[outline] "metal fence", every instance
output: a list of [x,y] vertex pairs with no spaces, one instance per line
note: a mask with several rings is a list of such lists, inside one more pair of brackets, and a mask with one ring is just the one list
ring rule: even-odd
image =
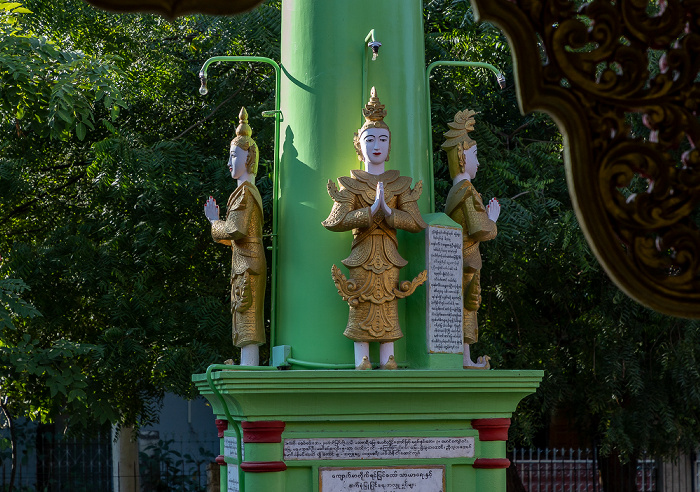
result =
[[37,490],[45,490],[53,492],[90,492],[100,490],[109,491],[111,487],[112,465],[111,439],[109,430],[105,430],[90,439],[76,438],[67,438],[51,432],[39,432],[37,440],[36,457],[36,484]]
[[[512,451],[510,458],[515,465],[523,485],[528,492],[606,492],[603,487],[598,456],[596,449],[536,449],[517,449]],[[637,463],[635,472],[636,477],[621,477],[622,480],[630,479],[636,481],[636,492],[663,492],[657,486],[658,469],[656,461],[644,455]],[[612,492],[623,489],[616,487]],[[678,492],[693,492],[688,490]]]
[[[119,481],[118,470],[113,468],[111,438],[109,430],[91,439],[73,439],[39,431],[36,437],[26,444],[30,447],[20,446],[19,459],[14,482],[14,492],[111,492]],[[157,440],[145,442],[140,455],[140,487],[142,492],[176,491],[181,492],[205,492],[211,479],[206,475],[215,457],[213,450],[218,450],[219,440],[213,439],[203,442]],[[11,465],[8,452],[0,455],[0,492],[6,492],[9,488]],[[219,471],[217,465],[213,471]]]

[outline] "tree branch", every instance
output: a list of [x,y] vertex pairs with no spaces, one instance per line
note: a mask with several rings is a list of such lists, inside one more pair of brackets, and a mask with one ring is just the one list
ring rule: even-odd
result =
[[532,192],[532,190],[528,190],[517,194],[511,198],[511,200],[515,200],[515,199],[519,198],[519,197]]
[[0,225],[7,223],[11,218],[22,213],[23,213],[42,198],[48,195],[59,191],[75,183],[84,177],[85,173],[83,172],[73,177],[63,184],[40,194],[34,198],[17,207],[6,215],[0,222]]

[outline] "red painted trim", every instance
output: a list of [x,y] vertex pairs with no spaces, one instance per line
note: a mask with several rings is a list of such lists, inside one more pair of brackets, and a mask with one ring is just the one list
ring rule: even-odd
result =
[[473,468],[482,469],[507,469],[510,465],[510,460],[503,458],[480,458],[476,459],[473,465]]
[[479,441],[508,441],[508,429],[512,420],[508,418],[493,418],[491,419],[475,419],[471,421],[472,428],[479,431]]
[[224,435],[224,431],[228,429],[228,420],[216,419],[215,422],[218,432],[218,437],[223,439]]
[[274,472],[283,471],[287,470],[287,465],[282,461],[275,461],[273,462],[245,462],[241,463],[241,469],[247,472],[256,473]]
[[242,421],[243,435],[243,443],[280,443],[282,433],[285,427],[285,422],[281,421],[254,421],[256,422]]
[[216,463],[221,466],[225,466],[226,465],[225,458],[223,455],[218,455],[215,460]]

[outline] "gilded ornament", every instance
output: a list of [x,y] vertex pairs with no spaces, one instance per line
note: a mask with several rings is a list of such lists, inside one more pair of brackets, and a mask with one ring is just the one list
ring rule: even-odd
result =
[[453,123],[448,123],[449,129],[444,135],[446,139],[441,147],[447,152],[449,169],[453,184],[446,201],[445,213],[462,226],[463,238],[463,275],[462,288],[464,304],[463,315],[464,369],[488,369],[490,365],[488,356],[479,357],[476,363],[470,359],[470,345],[478,342],[478,323],[477,312],[481,304],[480,270],[482,265],[479,243],[496,238],[497,232],[496,222],[500,213],[500,205],[494,197],[485,208],[480,194],[475,189],[471,182],[474,178],[478,169],[477,144],[469,135],[475,124],[475,111],[467,110],[456,113]]
[[[700,141],[700,123],[697,116],[700,99],[698,76],[700,68],[700,10],[695,2],[669,0],[650,6],[649,2],[597,0],[582,5],[564,0],[472,0],[478,18],[497,24],[507,34],[514,54],[519,101],[523,112],[543,111],[553,116],[565,138],[565,160],[570,193],[582,229],[597,258],[617,285],[634,299],[663,313],[686,317],[700,317],[700,231],[695,217],[700,199],[700,154],[695,144]],[[632,133],[629,115],[639,113],[651,133],[645,138]],[[646,191],[626,196],[624,191],[634,182],[647,182]],[[686,150],[679,159],[679,146]]]
[[241,365],[259,365],[259,346],[265,342],[263,316],[263,312],[267,273],[266,262],[262,241],[263,216],[262,211],[262,198],[254,183],[257,171],[259,157],[257,144],[251,137],[252,131],[248,123],[248,113],[243,107],[239,115],[240,123],[236,130],[236,136],[231,143],[228,165],[232,178],[237,180],[237,187],[228,199],[226,220],[219,220],[219,207],[211,196],[205,206],[205,215],[211,222],[213,239],[218,242],[230,246],[232,251],[231,288],[232,336],[234,345],[241,348]]
[[371,98],[363,110],[365,122],[355,135],[354,144],[359,157],[364,163],[365,170],[352,170],[351,175],[338,178],[340,189],[330,179],[326,189],[335,203],[323,227],[336,232],[352,230],[354,238],[350,254],[342,263],[350,270],[348,279],[336,265],[332,265],[332,277],[340,295],[349,304],[349,318],[344,334],[355,342],[355,364],[357,369],[370,369],[368,342],[380,342],[380,369],[395,369],[397,365],[394,356],[393,342],[403,337],[398,318],[398,300],[409,296],[427,279],[426,270],[410,281],[399,281],[399,272],[407,263],[398,252],[397,229],[418,232],[427,227],[416,204],[422,192],[422,181],[411,189],[412,179],[401,175],[397,170],[384,171],[390,150],[390,131],[384,120],[386,110],[377,97],[376,90],[372,87]]

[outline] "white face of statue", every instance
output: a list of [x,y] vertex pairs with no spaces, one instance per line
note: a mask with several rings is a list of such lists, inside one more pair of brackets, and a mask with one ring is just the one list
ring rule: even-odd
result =
[[478,169],[479,163],[477,156],[477,145],[474,145],[468,149],[464,151],[465,163],[465,169],[464,173],[468,175],[470,180],[474,179]]
[[244,150],[239,147],[232,144],[230,148],[230,158],[228,162],[228,166],[231,173],[232,178],[237,179],[241,177],[245,173],[246,169],[246,164],[249,152]]
[[388,156],[390,139],[390,134],[387,129],[379,128],[369,128],[363,132],[360,138],[360,146],[362,151],[363,159],[369,169],[369,165],[383,165]]

